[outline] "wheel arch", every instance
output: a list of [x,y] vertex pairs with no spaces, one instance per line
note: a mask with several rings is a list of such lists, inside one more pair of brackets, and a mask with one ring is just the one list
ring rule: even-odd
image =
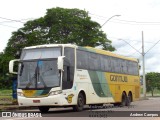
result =
[[125,90],[124,92],[123,90],[122,95],[125,94],[127,97],[127,94]]

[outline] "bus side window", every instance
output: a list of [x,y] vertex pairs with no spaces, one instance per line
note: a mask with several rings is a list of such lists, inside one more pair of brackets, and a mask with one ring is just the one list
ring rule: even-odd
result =
[[68,89],[72,88],[74,76],[74,72],[75,60],[74,49],[72,48],[67,47],[65,48],[64,49],[64,57],[65,55],[64,62],[64,69],[62,77],[62,89]]

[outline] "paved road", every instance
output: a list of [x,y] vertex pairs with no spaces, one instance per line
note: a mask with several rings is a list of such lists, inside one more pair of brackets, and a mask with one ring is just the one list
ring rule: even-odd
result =
[[[160,97],[158,98],[149,98],[149,100],[143,100],[137,101],[132,103],[130,107],[113,107],[113,106],[109,104],[104,106],[103,108],[93,109],[92,110],[88,107],[86,106],[85,110],[82,112],[74,112],[73,113],[72,108],[52,108],[48,113],[44,114],[43,113],[41,118],[32,118],[34,120],[51,120],[55,119],[62,120],[76,120],[80,119],[87,120],[103,119],[108,120],[146,120],[160,120]],[[39,116],[40,114],[38,109],[30,110],[25,109],[27,110],[16,111],[19,112],[34,112],[38,113]],[[31,118],[4,118],[3,118],[1,119],[14,120],[21,120],[19,119],[27,120]],[[156,116],[158,113],[159,117],[141,117],[144,116],[149,115]],[[135,117],[137,116],[142,116],[140,117]],[[108,116],[112,116],[111,118]],[[113,117],[114,116],[116,116],[118,117]],[[128,116],[126,117],[123,116]]]

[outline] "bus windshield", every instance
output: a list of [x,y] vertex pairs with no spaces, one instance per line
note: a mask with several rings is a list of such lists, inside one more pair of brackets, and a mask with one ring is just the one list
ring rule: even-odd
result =
[[25,89],[40,89],[56,87],[60,86],[60,77],[59,70],[57,68],[57,59],[48,59],[44,60],[24,61],[21,61],[21,64],[19,66],[18,83],[18,88]]
[[61,47],[50,47],[48,48],[44,47],[46,48],[41,48],[25,49],[22,51],[20,65],[19,63],[18,80],[18,88],[25,89],[39,89],[50,88],[58,86],[60,86],[60,78],[59,71],[57,67],[57,59],[60,55],[61,57]]

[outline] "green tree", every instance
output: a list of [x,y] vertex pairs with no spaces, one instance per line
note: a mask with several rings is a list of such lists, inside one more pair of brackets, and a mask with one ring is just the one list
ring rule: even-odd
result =
[[46,14],[45,16],[25,23],[23,28],[21,28],[15,32],[13,32],[11,37],[8,42],[7,46],[5,50],[5,53],[9,54],[16,58],[20,58],[20,53],[23,47],[44,44],[57,44],[64,43],[62,44],[68,43],[75,44],[81,46],[89,46],[93,47],[100,46],[106,50],[113,51],[116,49],[111,45],[111,41],[107,39],[107,37],[105,33],[101,30],[101,28],[100,24],[94,21],[92,21],[87,12],[83,10],[75,9],[69,9],[59,8],[60,7],[56,8],[48,9]]
[[8,72],[8,64],[11,59],[13,59],[13,57],[11,56],[5,55],[2,51],[0,54],[0,89],[11,88],[11,85],[12,81],[8,78],[11,77],[7,74]]
[[147,92],[150,92],[151,90],[152,97],[154,95],[154,91],[155,89],[159,89],[160,91],[160,73],[154,72],[149,72],[151,73],[147,73],[146,76],[146,84]]

